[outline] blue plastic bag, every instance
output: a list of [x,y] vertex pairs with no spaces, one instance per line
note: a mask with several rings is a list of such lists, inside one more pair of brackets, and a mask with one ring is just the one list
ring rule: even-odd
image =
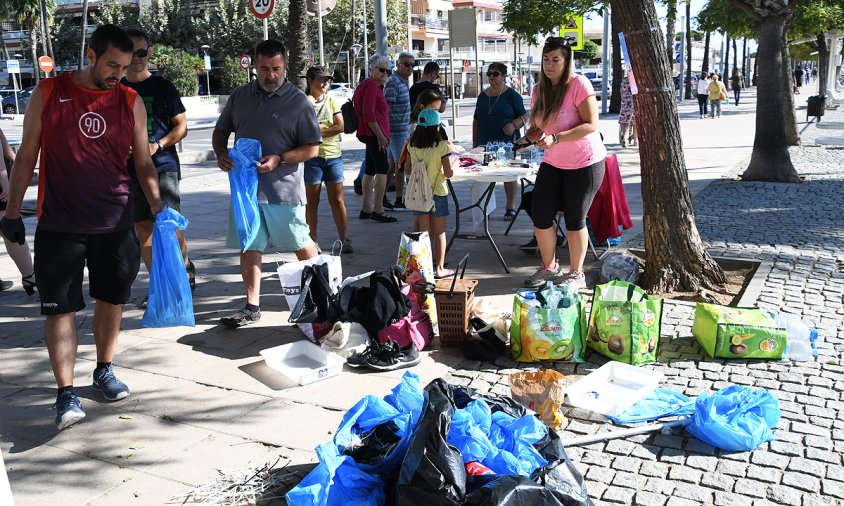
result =
[[142,319],[142,326],[155,328],[179,326],[195,326],[192,296],[181,250],[175,230],[186,230],[189,221],[178,212],[167,207],[155,217],[152,239],[152,262],[150,270],[149,295],[146,310]]
[[737,385],[733,385],[711,394],[705,392],[696,398],[694,416],[686,426],[686,430],[695,437],[721,449],[733,451],[751,451],[761,444],[774,439],[772,431],[778,424],[780,417],[780,409],[778,400],[766,390]]
[[[293,506],[306,505],[329,505],[346,506],[350,504],[373,505],[385,505],[384,483],[382,478],[397,470],[404,458],[424,403],[423,391],[417,375],[411,372],[405,372],[400,383],[386,396],[382,399],[372,395],[365,396],[348,411],[339,425],[332,442],[321,445],[316,449],[320,463],[304,480],[286,495],[287,503]],[[375,429],[388,427],[394,432],[395,440],[380,453],[369,436]],[[377,457],[368,462],[356,462],[352,456],[357,448],[368,448],[368,457]]]
[[229,152],[229,156],[234,163],[234,169],[228,173],[231,192],[231,208],[235,227],[242,252],[256,239],[260,225],[260,218],[257,198],[258,176],[256,163],[262,156],[261,144],[257,139],[239,138]]
[[684,395],[668,389],[658,388],[643,399],[616,416],[608,416],[615,424],[631,424],[654,420],[667,417],[690,415],[694,413],[695,400]]

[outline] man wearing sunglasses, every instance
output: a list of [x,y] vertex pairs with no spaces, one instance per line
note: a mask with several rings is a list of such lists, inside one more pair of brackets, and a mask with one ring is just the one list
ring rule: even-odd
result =
[[[140,29],[130,29],[126,31],[134,45],[131,65],[121,83],[135,90],[143,101],[147,114],[147,130],[150,154],[157,170],[161,197],[166,206],[180,212],[180,165],[176,145],[187,136],[187,124],[185,116],[185,108],[173,83],[163,77],[151,75],[149,63],[152,52],[148,35]],[[127,165],[131,179],[130,185],[134,198],[134,212],[135,228],[141,248],[141,255],[148,272],[151,266],[153,218],[137,178],[133,158],[128,158]],[[176,230],[191,289],[195,289],[195,267],[188,259],[187,246],[183,232]],[[146,304],[146,296],[141,306]]]
[[388,148],[389,166],[387,181],[388,188],[390,178],[395,177],[396,200],[393,206],[385,198],[384,207],[398,211],[406,211],[403,200],[404,182],[404,171],[396,171],[399,161],[401,152],[408,135],[411,107],[409,92],[409,78],[413,71],[415,59],[412,54],[403,51],[398,58],[397,67],[384,85],[384,95],[389,108],[390,132],[390,140]]
[[[436,82],[440,76],[440,67],[436,61],[431,61],[424,66],[421,77],[409,90],[411,110],[415,106],[418,98],[421,93],[426,90],[433,90],[443,95],[441,88]],[[445,112],[447,100],[443,99],[439,111],[441,113]]]

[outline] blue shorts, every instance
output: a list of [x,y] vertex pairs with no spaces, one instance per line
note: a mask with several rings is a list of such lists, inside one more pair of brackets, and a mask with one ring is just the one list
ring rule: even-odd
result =
[[449,215],[449,211],[448,196],[440,196],[434,195],[433,197],[435,205],[432,211],[428,212],[414,211],[414,216],[419,216],[429,214],[431,214],[436,217],[445,217]]
[[[279,252],[294,252],[304,248],[312,241],[309,234],[309,228],[306,222],[304,205],[293,205],[259,204],[259,209],[261,221],[259,230],[255,240],[245,249],[251,251],[264,251],[270,240]],[[241,246],[234,223],[234,220],[230,209],[226,242],[227,247],[240,250]]]
[[323,183],[329,184],[344,183],[344,165],[342,157],[328,158],[315,157],[304,162],[304,181],[306,185],[319,185]]
[[388,147],[388,154],[389,160],[393,161],[397,165],[399,163],[402,150],[404,144],[407,140],[407,134],[397,135],[393,135],[391,134]]

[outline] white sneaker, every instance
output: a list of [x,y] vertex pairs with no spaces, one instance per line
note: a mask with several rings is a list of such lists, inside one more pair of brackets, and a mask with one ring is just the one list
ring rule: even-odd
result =
[[569,285],[570,288],[576,291],[581,289],[586,288],[585,275],[582,271],[570,271],[569,273],[564,275],[559,281],[558,284],[562,285],[564,284]]

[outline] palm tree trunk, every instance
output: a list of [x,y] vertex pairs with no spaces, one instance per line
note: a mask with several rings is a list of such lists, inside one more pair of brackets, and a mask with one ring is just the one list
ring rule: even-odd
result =
[[746,36],[743,40],[742,64],[741,69],[741,74],[746,80],[747,76],[746,74],[747,70],[747,40]]
[[612,46],[612,92],[610,100],[608,113],[617,115],[620,111],[621,99],[621,85],[623,77],[623,72],[618,25],[611,16]]
[[816,34],[818,54],[818,95],[825,96],[827,89],[827,77],[830,54],[829,48],[827,44],[825,32]]
[[669,65],[672,70],[675,59],[674,46],[675,48],[676,26],[677,4],[677,0],[667,0],[666,33],[666,47]]
[[81,70],[85,65],[85,56],[86,40],[87,30],[88,8],[88,0],[82,0],[81,39],[80,47],[79,70]]
[[701,68],[703,74],[707,74],[709,69],[709,57],[710,45],[711,33],[707,32],[705,35],[705,41],[704,54],[702,64],[702,70]]
[[656,291],[688,290],[697,292],[702,288],[713,288],[724,283],[724,273],[707,253],[696,226],[683,150],[677,106],[673,89],[670,67],[661,33],[647,28],[659,25],[653,0],[612,0],[612,13],[618,20],[620,30],[629,35],[628,48],[634,69],[642,69],[636,76],[639,92],[635,99],[640,133],[641,189],[643,197],[645,246],[648,255],[643,280],[643,287]]
[[29,32],[29,38],[31,58],[33,69],[33,73],[36,84],[40,81],[40,72],[38,67],[37,44],[35,29],[35,20],[31,18],[27,24],[27,28]]
[[744,181],[794,182],[801,181],[789,155],[784,119],[786,106],[784,85],[790,85],[790,79],[784,83],[785,76],[783,56],[783,40],[785,33],[785,16],[769,16],[758,22],[759,45],[757,55],[759,73],[757,83],[757,91],[756,128],[753,149],[749,165],[742,175]]
[[46,5],[46,0],[40,0],[40,5],[43,29],[43,41],[45,54],[49,56],[55,63],[55,58],[52,45],[50,25],[50,15]]
[[724,83],[726,90],[730,90],[730,81],[728,78],[729,74],[730,52],[730,39],[729,34],[726,34],[725,47],[725,53],[723,63],[723,74],[721,78]]
[[733,59],[733,65],[731,75],[736,74],[738,70],[737,59],[737,48],[736,39],[734,38],[732,39]]
[[287,48],[289,53],[288,70],[287,74],[290,81],[295,84],[301,89],[304,89],[305,83],[299,76],[305,73],[307,62],[307,19],[306,0],[290,0],[288,7],[288,29]]

